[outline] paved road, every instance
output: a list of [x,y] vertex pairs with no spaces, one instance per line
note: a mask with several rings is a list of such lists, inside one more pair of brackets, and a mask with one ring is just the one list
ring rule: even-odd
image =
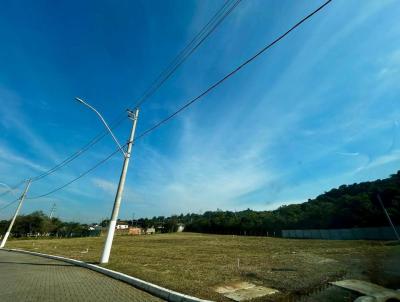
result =
[[161,300],[151,295],[137,289],[129,285],[85,268],[77,267],[67,263],[35,256],[13,252],[4,251],[0,251],[0,301],[4,302],[9,301],[29,302],[40,301],[123,301],[155,301],[160,302]]

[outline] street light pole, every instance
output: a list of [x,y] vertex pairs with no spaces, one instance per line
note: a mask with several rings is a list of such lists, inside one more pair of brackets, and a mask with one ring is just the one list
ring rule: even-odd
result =
[[139,111],[138,107],[134,112],[128,109],[128,118],[133,121],[130,136],[127,145],[127,150],[125,151],[122,147],[106,122],[102,116],[94,107],[90,105],[85,101],[77,97],[75,99],[82,104],[86,106],[95,112],[101,120],[104,125],[111,135],[124,157],[123,167],[122,170],[116,195],[115,197],[113,209],[108,229],[107,235],[102,255],[100,259],[100,263],[104,264],[108,263],[110,255],[116,225],[122,197],[131,153],[134,138]]
[[23,193],[20,198],[19,203],[14,215],[8,228],[1,242],[0,247],[1,248],[3,248],[5,245],[13,226],[18,215],[21,207],[31,183],[31,182],[30,178],[27,182],[25,189]]
[[108,229],[107,237],[104,246],[103,252],[100,261],[101,264],[105,264],[108,263],[110,255],[116,225],[122,197],[128,168],[131,153],[136,127],[139,111],[139,109],[136,109],[135,113],[128,111],[129,118],[133,121],[129,140],[128,142],[126,154],[124,160],[123,166],[115,199],[112,213]]

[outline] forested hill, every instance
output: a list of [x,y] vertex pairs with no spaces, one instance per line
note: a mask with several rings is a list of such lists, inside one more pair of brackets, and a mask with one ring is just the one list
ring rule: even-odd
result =
[[388,222],[376,196],[379,193],[394,223],[400,226],[400,170],[397,173],[386,179],[349,185],[344,185],[320,195],[301,204],[286,205],[272,211],[257,211],[247,210],[238,212],[224,211],[208,211],[201,215],[193,214],[174,216],[178,220],[186,224],[186,231],[227,234],[265,235],[267,233],[278,232],[283,229],[337,228],[384,226],[388,226]]

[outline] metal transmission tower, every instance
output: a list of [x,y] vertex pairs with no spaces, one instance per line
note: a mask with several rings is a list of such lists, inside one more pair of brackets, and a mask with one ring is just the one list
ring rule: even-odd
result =
[[19,199],[19,203],[14,215],[6,232],[1,242],[0,247],[1,248],[3,248],[5,245],[16,219],[16,218],[18,215],[21,207],[31,183],[31,182],[30,178],[27,182],[25,189],[23,193]]
[[49,217],[51,220],[56,209],[56,203],[53,203],[49,216]]
[[86,102],[79,98],[76,98],[77,101],[86,106],[95,112],[99,117],[107,129],[118,146],[124,157],[124,161],[118,187],[115,198],[114,203],[113,209],[108,229],[106,240],[104,246],[103,252],[99,263],[108,263],[109,259],[114,235],[120,207],[122,197],[127,173],[130,158],[136,127],[139,111],[137,107],[135,111],[127,110],[128,114],[128,118],[132,120],[132,126],[130,136],[128,141],[126,145],[127,147],[126,152],[122,147],[106,122],[99,112],[93,107]]

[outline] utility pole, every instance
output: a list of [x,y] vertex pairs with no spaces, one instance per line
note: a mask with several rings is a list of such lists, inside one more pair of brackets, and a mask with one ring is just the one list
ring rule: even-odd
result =
[[31,182],[30,178],[27,182],[25,189],[23,193],[20,198],[19,203],[14,215],[8,228],[1,242],[0,247],[1,248],[3,248],[5,245],[13,226],[18,215],[23,202],[30,186]]
[[139,112],[138,108],[133,112],[128,110],[128,116],[133,122],[129,140],[127,146],[127,151],[126,151],[122,170],[117,191],[115,198],[113,209],[111,217],[109,224],[108,231],[102,255],[100,261],[101,264],[105,264],[108,263],[110,254],[117,221],[123,192],[131,153],[134,136]]
[[380,204],[383,209],[386,216],[390,224],[393,229],[395,235],[398,241],[399,240],[400,242],[400,237],[387,211],[379,194],[377,194],[377,197]]

